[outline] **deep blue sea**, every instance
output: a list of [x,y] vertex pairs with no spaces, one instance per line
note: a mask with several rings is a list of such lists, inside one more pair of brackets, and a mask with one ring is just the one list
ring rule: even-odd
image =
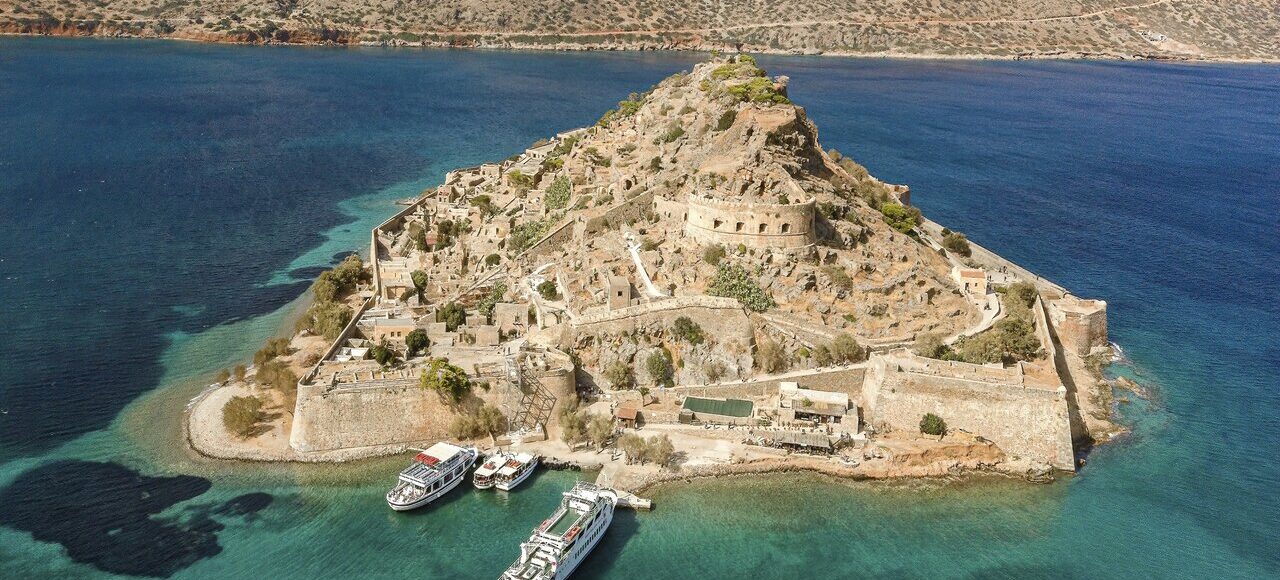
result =
[[[585,54],[213,46],[166,42],[0,38],[0,578],[54,578],[129,575],[193,578],[495,577],[517,554],[517,546],[578,474],[550,471],[510,496],[460,491],[420,514],[391,514],[380,498],[400,459],[340,467],[225,464],[192,457],[183,449],[178,420],[182,406],[220,369],[243,361],[280,326],[317,270],[362,247],[369,229],[453,167],[508,157],[539,137],[592,122],[617,101],[697,62],[699,55],[663,53]],[[1120,409],[1134,434],[1093,452],[1079,475],[1042,486],[1000,480],[867,484],[804,476],[726,479],[656,489],[657,511],[622,514],[579,578],[1004,577],[1280,577],[1280,305],[1280,66],[1147,63],[906,61],[771,56],[760,63],[791,78],[791,95],[818,124],[822,143],[855,158],[884,180],[911,185],[914,201],[928,216],[1084,296],[1108,300],[1111,336],[1128,358],[1112,369],[1153,388],[1151,400],[1123,397]]]

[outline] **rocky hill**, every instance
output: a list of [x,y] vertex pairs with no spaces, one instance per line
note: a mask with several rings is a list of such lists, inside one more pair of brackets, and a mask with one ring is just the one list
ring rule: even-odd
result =
[[0,7],[0,33],[164,37],[226,42],[335,43],[571,49],[740,49],[745,51],[953,57],[1074,57],[1257,60],[1280,60],[1280,14],[1273,0],[948,0],[848,0],[690,3],[671,0],[605,0],[586,2],[492,0],[454,0],[427,3],[362,0],[217,0],[209,2],[174,0],[120,0],[107,3],[78,0],[19,0]]

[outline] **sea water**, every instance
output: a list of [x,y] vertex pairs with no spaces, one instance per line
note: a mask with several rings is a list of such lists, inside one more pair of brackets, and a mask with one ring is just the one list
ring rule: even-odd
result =
[[[368,229],[452,168],[508,157],[539,138],[589,123],[617,101],[697,62],[699,55],[662,53],[580,54],[211,46],[164,42],[0,38],[0,528],[0,577],[99,577],[113,574],[183,577],[495,577],[518,553],[517,546],[581,473],[545,471],[510,495],[461,488],[416,514],[392,514],[380,497],[405,458],[378,459],[347,466],[231,464],[194,458],[181,446],[180,411],[218,369],[240,363],[282,326],[314,273],[364,245]],[[1280,67],[1143,63],[908,61],[762,57],[770,72],[791,76],[791,95],[819,126],[822,142],[863,163],[879,178],[912,186],[912,200],[934,219],[1080,294],[1108,300],[1111,338],[1125,348],[1126,364],[1113,368],[1153,388],[1148,401],[1121,394],[1120,411],[1133,434],[1092,452],[1080,474],[1043,486],[998,478],[865,484],[795,474],[660,485],[653,513],[621,512],[579,578],[837,577],[1255,577],[1280,575],[1276,461],[1280,445],[1280,308]]]

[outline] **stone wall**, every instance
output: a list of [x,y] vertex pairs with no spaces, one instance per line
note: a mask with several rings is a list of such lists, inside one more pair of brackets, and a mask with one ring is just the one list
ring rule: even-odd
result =
[[778,382],[796,382],[801,388],[832,392],[842,392],[850,395],[852,401],[861,397],[866,368],[856,368],[838,368],[816,369],[806,374],[797,374],[789,373],[783,377],[776,377],[760,380],[754,380],[705,386],[688,386],[676,387],[676,391],[683,395],[723,398],[746,398],[771,396],[778,393]]
[[1048,464],[1058,469],[1074,470],[1074,453],[1065,387],[1049,388],[1024,385],[1019,367],[1005,369],[919,358],[901,350],[889,355],[873,355],[864,383],[863,390],[866,422],[880,431],[901,431],[918,433],[920,420],[927,412],[943,417],[949,430],[962,430],[992,441],[1014,460]]
[[648,191],[634,196],[624,201],[614,205],[596,215],[587,218],[576,233],[579,238],[599,233],[626,223],[641,221],[651,209],[654,203],[654,191]]
[[688,201],[685,234],[704,243],[717,243],[731,245],[743,244],[755,248],[798,248],[812,245],[816,240],[814,228],[815,200],[794,204],[751,203],[721,200],[700,196],[691,196]]
[[1080,356],[1086,356],[1096,347],[1108,346],[1107,311],[1106,302],[1098,300],[1083,300],[1070,295],[1061,299],[1048,302],[1048,314],[1056,333],[1062,344],[1063,348]]
[[355,386],[332,388],[327,384],[301,387],[298,392],[290,444],[296,451],[307,453],[361,447],[411,443],[445,438],[452,416],[440,401],[438,395],[421,389],[416,379],[397,379],[391,380],[362,382]]

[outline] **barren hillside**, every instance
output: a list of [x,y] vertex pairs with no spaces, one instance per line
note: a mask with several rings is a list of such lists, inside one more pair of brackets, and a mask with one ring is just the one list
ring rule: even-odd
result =
[[1225,60],[1275,60],[1280,57],[1280,10],[1274,0],[865,0],[683,2],[676,0],[447,0],[434,2],[387,0],[123,0],[108,2],[78,0],[17,0],[0,4],[0,33],[164,37],[230,42],[351,43],[575,49],[704,49],[737,48],[749,51],[918,56],[1163,58]]

